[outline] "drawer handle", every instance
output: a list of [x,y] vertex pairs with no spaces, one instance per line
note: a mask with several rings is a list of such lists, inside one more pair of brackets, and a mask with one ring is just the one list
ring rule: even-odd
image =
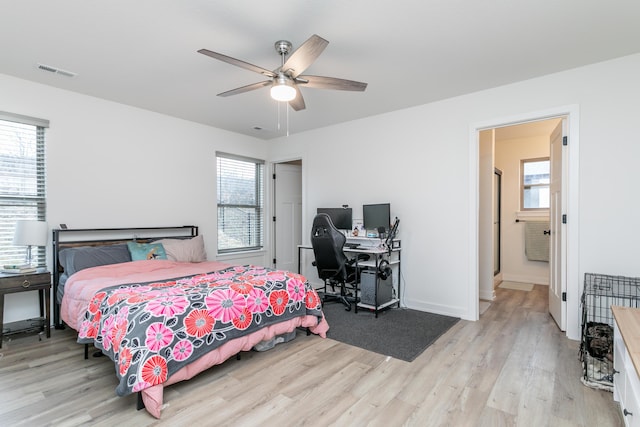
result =
[[29,280],[24,280],[22,284],[23,289],[24,288],[28,288],[30,287],[30,283]]
[[633,413],[630,412],[625,408],[623,411],[624,416],[631,415],[632,417]]

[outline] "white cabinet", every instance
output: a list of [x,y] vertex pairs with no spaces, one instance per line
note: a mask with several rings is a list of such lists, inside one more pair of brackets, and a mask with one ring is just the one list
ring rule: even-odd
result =
[[[637,335],[633,334],[624,328],[638,326],[635,321],[627,323],[630,318],[630,313],[626,307],[624,312],[620,311],[617,317],[615,309],[619,307],[614,307],[614,316],[615,320],[614,329],[614,370],[615,368],[613,397],[615,401],[619,402],[623,417],[626,426],[640,426],[640,379],[632,358],[632,354],[625,342],[624,336],[626,332],[627,339],[640,339]],[[634,314],[640,316],[640,312]]]

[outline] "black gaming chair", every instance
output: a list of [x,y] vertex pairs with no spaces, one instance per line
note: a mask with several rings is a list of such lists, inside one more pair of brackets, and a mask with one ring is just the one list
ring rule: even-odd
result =
[[[311,244],[314,252],[315,258],[314,264],[317,268],[319,276],[324,282],[323,302],[330,298],[334,298],[345,305],[347,311],[351,310],[351,303],[355,298],[348,298],[346,291],[346,285],[354,283],[356,275],[352,266],[353,261],[347,259],[343,251],[343,247],[346,241],[346,236],[336,228],[327,214],[321,213],[316,215],[313,221],[311,235]],[[334,292],[337,284],[340,288],[340,294],[327,294],[327,286],[331,286]]]

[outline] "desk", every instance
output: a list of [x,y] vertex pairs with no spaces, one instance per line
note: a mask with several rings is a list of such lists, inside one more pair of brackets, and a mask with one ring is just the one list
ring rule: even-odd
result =
[[312,246],[306,245],[298,245],[298,267],[297,272],[300,274],[302,274],[301,267],[301,260],[302,250],[313,250]]
[[[387,249],[378,247],[379,239],[370,239],[360,238],[359,241],[366,240],[377,243],[376,245],[362,246],[355,248],[344,247],[343,251],[346,255],[369,254],[372,259],[365,261],[358,261],[356,256],[356,261],[355,265],[356,271],[360,273],[366,270],[377,271],[382,260],[387,260],[392,271],[391,280],[395,295],[389,300],[378,305],[378,292],[380,281],[378,274],[375,274],[374,296],[373,300],[375,304],[367,304],[360,302],[360,281],[356,282],[356,290],[357,302],[355,305],[355,312],[357,313],[358,307],[373,310],[376,318],[381,310],[391,307],[396,304],[400,308],[401,292],[401,249],[400,240],[394,240],[394,247],[390,253]],[[306,245],[298,245],[298,273],[301,273],[301,260],[302,250],[313,250],[312,246]],[[394,283],[394,276],[396,279]]]

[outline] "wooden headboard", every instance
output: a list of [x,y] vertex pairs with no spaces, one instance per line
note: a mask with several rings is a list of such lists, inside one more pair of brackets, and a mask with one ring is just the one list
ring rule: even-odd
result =
[[60,262],[59,252],[66,248],[85,246],[102,246],[118,244],[134,241],[144,243],[165,238],[178,239],[189,239],[198,236],[198,227],[191,225],[170,227],[139,227],[117,228],[73,229],[53,229],[53,282],[54,312],[54,324],[56,329],[63,329],[60,317],[60,307],[57,300],[58,287],[61,274],[64,270]]

